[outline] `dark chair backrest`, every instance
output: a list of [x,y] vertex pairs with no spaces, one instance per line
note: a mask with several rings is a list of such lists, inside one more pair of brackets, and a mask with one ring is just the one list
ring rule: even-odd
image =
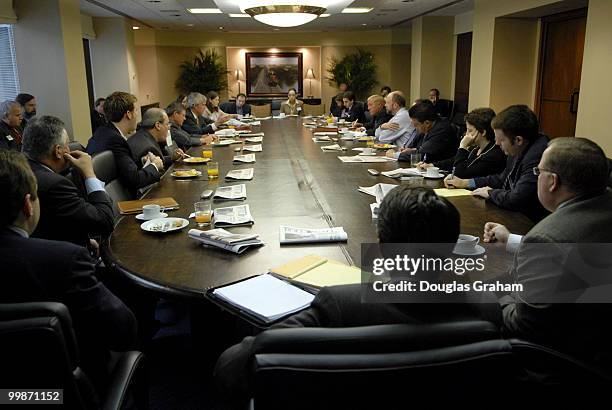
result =
[[458,112],[456,112],[453,116],[451,120],[451,124],[453,124],[456,128],[457,132],[458,140],[462,140],[461,139],[465,134],[467,130],[465,121],[465,117],[466,113]]
[[117,202],[129,200],[133,199],[129,191],[121,182],[118,176],[117,169],[113,153],[109,150],[98,153],[92,157],[92,161],[94,172],[98,178],[105,183],[105,190],[113,201],[115,216],[118,217],[120,213],[117,206]]
[[54,302],[34,302],[32,303],[0,304],[0,338],[1,342],[0,357],[2,368],[0,375],[0,385],[9,388],[21,388],[18,386],[26,386],[31,389],[63,389],[63,402],[70,408],[99,408],[99,400],[90,381],[78,366],[78,351],[70,315],[67,308],[63,304]]
[[272,115],[277,116],[280,114],[280,108],[283,101],[284,100],[280,100],[276,99],[278,100],[272,100],[271,103],[271,107]]
[[85,152],[86,151],[84,146],[79,142],[78,141],[74,141],[69,143],[69,147],[70,151],[76,151],[76,150]]
[[[298,328],[270,330],[257,335],[253,347],[254,408],[304,408],[305,402],[313,409],[332,402],[344,403],[344,408],[351,408],[364,400],[364,392],[385,391],[386,395],[376,395],[376,399],[388,398],[406,404],[406,396],[397,393],[408,389],[426,398],[428,392],[436,393],[444,386],[444,395],[463,394],[472,386],[501,392],[507,391],[507,383],[517,377],[521,370],[514,367],[510,343],[501,339],[495,325],[487,322],[474,321],[420,325],[403,324],[347,328]],[[379,402],[378,408],[387,408]]]
[[441,117],[446,118],[450,118],[453,112],[453,109],[454,103],[452,100],[440,99],[439,98],[438,103],[440,106],[440,113]]
[[611,188],[612,188],[612,159],[609,158],[608,160],[609,168],[609,176],[608,187]]
[[222,109],[220,110],[227,113],[228,112],[230,108],[234,103],[230,101],[224,101],[219,104],[219,108]]

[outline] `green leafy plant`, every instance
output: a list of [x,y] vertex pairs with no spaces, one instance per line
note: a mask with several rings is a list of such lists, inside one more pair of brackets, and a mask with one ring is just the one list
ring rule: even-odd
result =
[[175,87],[181,94],[186,94],[192,91],[198,92],[205,94],[210,90],[219,91],[227,89],[228,81],[227,79],[228,71],[215,50],[208,50],[205,52],[200,51],[192,60],[187,60],[181,63],[180,68],[180,74],[175,83]]
[[374,61],[374,53],[358,48],[356,53],[346,55],[340,60],[334,57],[330,58],[327,70],[328,75],[327,79],[330,85],[338,87],[340,83],[346,83],[349,89],[355,93],[358,99],[363,99],[368,96],[373,87],[377,84],[376,77],[377,66]]

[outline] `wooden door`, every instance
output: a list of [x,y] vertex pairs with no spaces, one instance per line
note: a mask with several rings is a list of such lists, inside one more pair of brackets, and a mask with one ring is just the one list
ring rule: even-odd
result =
[[454,113],[467,113],[468,109],[469,97],[470,75],[471,63],[472,41],[472,32],[457,35],[456,62],[455,82],[454,103]]
[[539,91],[536,102],[540,123],[540,131],[552,138],[560,137],[575,136],[576,118],[579,103],[580,85],[586,26],[586,8],[573,12],[547,17],[542,20],[542,44],[540,58]]

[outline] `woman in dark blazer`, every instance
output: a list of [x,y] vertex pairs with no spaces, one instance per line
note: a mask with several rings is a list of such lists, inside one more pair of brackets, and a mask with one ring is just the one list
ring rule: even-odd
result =
[[418,164],[419,168],[424,169],[434,166],[452,173],[459,178],[467,179],[501,173],[506,165],[506,158],[502,150],[495,143],[495,135],[491,125],[491,121],[495,116],[495,112],[489,108],[478,108],[473,110],[465,116],[467,131],[460,143],[460,147],[454,157],[432,163],[422,163]]

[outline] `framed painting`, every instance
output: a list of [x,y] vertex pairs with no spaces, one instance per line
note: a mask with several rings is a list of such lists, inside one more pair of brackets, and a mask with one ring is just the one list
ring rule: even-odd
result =
[[289,89],[295,88],[299,97],[303,95],[302,53],[294,52],[280,52],[276,53],[268,52],[251,52],[245,54],[246,60],[246,71],[247,97],[286,97]]

